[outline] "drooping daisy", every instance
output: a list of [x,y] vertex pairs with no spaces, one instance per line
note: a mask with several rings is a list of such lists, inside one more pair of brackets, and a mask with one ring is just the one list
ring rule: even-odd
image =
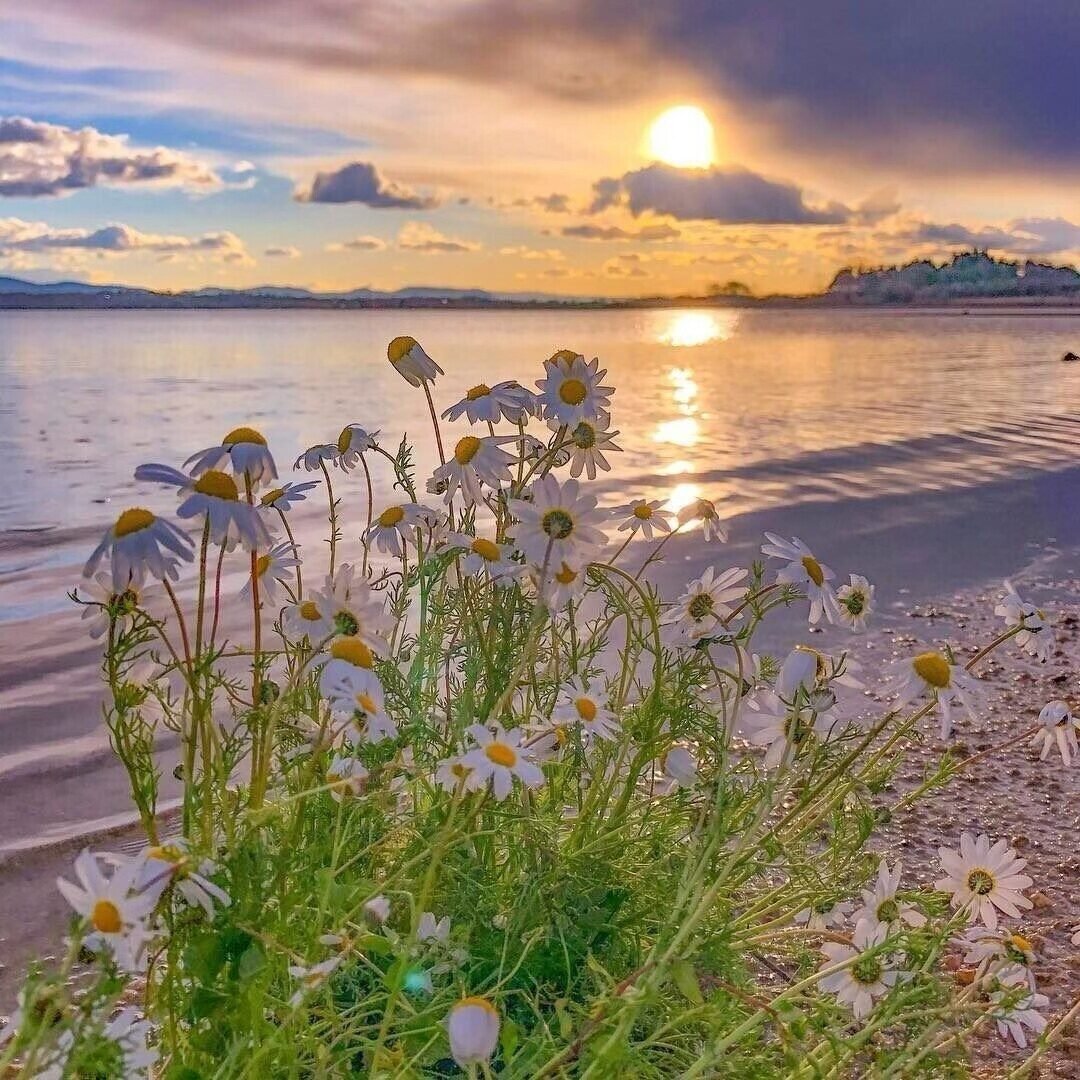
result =
[[843,926],[848,919],[853,909],[853,904],[848,901],[839,901],[834,898],[825,898],[817,901],[808,907],[795,914],[793,921],[797,924],[806,926],[807,930],[822,931],[832,926]]
[[141,573],[128,581],[126,588],[120,591],[115,590],[112,574],[101,571],[96,573],[87,588],[90,601],[83,609],[82,620],[89,622],[88,631],[91,638],[97,640],[108,632],[110,625],[115,625],[119,633],[124,633],[130,629],[138,612],[147,610],[147,605],[153,602],[158,590],[155,586],[145,584]]
[[321,988],[342,963],[343,958],[342,954],[337,954],[312,966],[298,965],[290,965],[287,972],[299,982],[299,986],[290,999],[290,1007],[296,1008],[304,999],[306,995]]
[[652,540],[655,533],[669,533],[671,529],[671,522],[663,508],[664,504],[662,500],[649,500],[639,499],[616,508],[612,514],[621,521],[617,531],[630,531],[634,536],[639,530],[647,540]]
[[591,421],[597,419],[602,413],[610,411],[610,397],[615,387],[602,385],[602,381],[607,373],[606,369],[599,369],[598,357],[588,363],[578,354],[571,359],[562,358],[545,361],[545,377],[537,381],[538,397],[545,419],[556,421],[558,425],[572,429],[582,420]]
[[940,714],[941,739],[949,739],[953,729],[953,709],[959,703],[973,719],[977,706],[977,683],[961,665],[953,663],[940,651],[931,650],[899,663],[899,673],[893,680],[888,690],[896,696],[897,705],[903,707],[922,697],[933,698]]
[[[278,603],[279,589],[291,584],[294,579],[294,568],[299,565],[292,542],[284,541],[274,546],[256,559],[256,572],[261,597],[271,604]],[[252,581],[249,575],[239,594],[240,598],[245,599],[250,598],[252,591]]]
[[387,347],[387,357],[397,372],[408,382],[415,387],[420,387],[435,380],[436,376],[444,373],[442,368],[430,358],[416,340],[410,336],[400,336],[393,339]]
[[448,1015],[447,1026],[451,1055],[458,1066],[463,1069],[488,1062],[494,1053],[499,1037],[500,1019],[497,1009],[484,997],[465,997],[452,1006]]
[[294,503],[306,500],[308,491],[319,486],[319,481],[307,481],[305,482],[287,482],[281,486],[272,488],[264,493],[260,499],[259,506],[265,509],[285,512],[292,509]]
[[691,581],[675,603],[660,618],[661,625],[672,627],[678,644],[694,644],[704,637],[723,632],[722,622],[733,614],[735,609],[728,602],[741,599],[747,590],[741,583],[747,576],[745,568],[735,567],[718,572],[715,567],[708,567],[700,578]]
[[317,614],[320,620],[313,635],[308,629],[308,636],[313,641],[332,636],[356,639],[377,655],[386,653],[388,639],[393,627],[393,618],[386,609],[385,603],[366,581],[355,577],[355,568],[350,564],[343,564],[331,579],[328,575],[322,589],[312,593],[307,603],[313,604],[312,609],[299,608],[300,622],[306,622],[309,614]]
[[1012,1038],[1019,1047],[1025,1048],[1029,1045],[1025,1028],[1029,1029],[1037,1036],[1042,1034],[1049,1021],[1038,1011],[1044,1008],[1050,1003],[1048,997],[1040,993],[1023,993],[1018,999],[1016,989],[1008,989],[992,992],[989,997],[994,1006],[990,1014],[995,1021],[999,1034],[1004,1038]]
[[728,538],[728,529],[720,517],[715,505],[712,501],[702,498],[698,498],[680,510],[676,516],[680,526],[694,520],[700,520],[702,524],[703,539],[708,543],[714,540],[721,542],[726,542]]
[[345,472],[351,471],[360,461],[361,455],[375,448],[380,431],[369,432],[357,423],[345,425],[339,435],[336,444],[336,453],[333,459],[333,464]]
[[507,583],[521,575],[525,568],[512,558],[514,550],[513,545],[497,542],[485,537],[456,533],[448,535],[445,543],[448,548],[459,549],[463,552],[457,563],[462,573],[469,575],[484,575],[494,583]]
[[1033,884],[1031,878],[1020,872],[1026,864],[1026,860],[1018,858],[1015,850],[1003,839],[993,844],[985,833],[975,838],[970,832],[961,832],[959,850],[939,847],[939,856],[946,875],[935,884],[937,889],[951,894],[951,906],[966,912],[971,920],[981,919],[988,928],[995,929],[998,924],[998,910],[1014,917],[1019,917],[1021,908],[1030,909],[1034,904],[1020,892]]
[[356,758],[337,754],[327,765],[326,781],[333,799],[339,802],[346,798],[361,795],[369,772]]
[[1010,929],[1002,927],[995,929],[980,926],[970,928],[955,941],[964,951],[963,961],[967,964],[975,965],[979,972],[994,976],[1000,981],[1012,985],[1022,982],[1034,991],[1036,985],[1033,970],[1035,951],[1031,941],[1022,935]]
[[779,570],[776,578],[777,582],[794,585],[804,590],[810,602],[809,625],[816,625],[824,614],[831,622],[836,620],[836,596],[830,583],[834,577],[833,571],[819,562],[807,545],[797,537],[787,540],[773,533],[765,532],[767,542],[760,551],[767,556],[784,561],[788,564]]
[[232,903],[228,893],[209,878],[216,870],[214,863],[206,859],[197,861],[191,854],[183,838],[177,838],[167,843],[149,847],[143,852],[144,866],[140,882],[141,888],[151,892],[157,886],[159,891],[170,883],[189,906],[202,908],[208,919],[214,918],[216,906],[227,907]]
[[887,927],[883,924],[873,925],[866,919],[857,924],[852,936],[853,946],[832,942],[822,943],[821,950],[826,958],[824,969],[851,959],[855,961],[848,966],[823,977],[819,984],[822,989],[835,994],[839,1002],[850,1006],[856,1019],[861,1020],[873,1010],[875,999],[884,995],[896,984],[901,974],[894,966],[894,959],[877,948],[886,941]]
[[167,521],[142,508],[129,508],[121,513],[92,553],[83,569],[83,577],[91,577],[106,553],[110,554],[111,570],[114,592],[123,593],[132,580],[142,580],[147,575],[161,580],[178,577],[179,562],[193,560],[193,543],[186,533]]
[[1040,749],[1040,760],[1046,760],[1056,745],[1065,766],[1071,766],[1080,756],[1080,748],[1077,734],[1080,730],[1080,717],[1074,716],[1066,702],[1057,699],[1044,706],[1039,715],[1039,722],[1042,726],[1032,740],[1034,746]]
[[1049,620],[1044,612],[1019,596],[1011,582],[1006,579],[1004,586],[1006,591],[994,610],[995,615],[1001,616],[1008,628],[1022,627],[1014,636],[1015,643],[1025,652],[1044,663],[1049,659],[1055,644],[1055,637]]
[[519,523],[515,532],[516,543],[528,560],[537,565],[558,565],[565,560],[571,564],[587,560],[590,552],[602,546],[606,539],[602,530],[603,515],[596,508],[597,500],[593,495],[582,494],[578,480],[570,479],[561,484],[549,473],[531,486],[531,500],[510,499],[510,509]]
[[[581,419],[568,430],[567,435],[571,443],[570,476],[576,478],[584,471],[589,479],[596,479],[597,469],[610,472],[610,464],[605,456],[605,452],[621,452],[621,448],[614,443],[614,439],[620,432],[607,430],[610,424],[610,418],[605,412],[596,420]],[[559,425],[554,421],[556,431]]]
[[386,507],[374,520],[365,535],[369,542],[373,541],[378,550],[400,558],[405,550],[413,531],[418,525],[420,508],[417,504],[405,503]]
[[926,924],[926,917],[911,904],[897,899],[903,864],[897,861],[891,872],[884,858],[879,865],[877,877],[872,889],[865,889],[861,891],[862,905],[852,915],[853,921],[857,923],[865,919],[873,926],[885,925],[890,933],[900,928],[902,924],[917,928]]
[[604,691],[602,683],[589,681],[586,677],[582,676],[572,680],[560,689],[551,717],[552,724],[568,727],[578,726],[590,737],[607,741],[617,739],[620,733],[619,722],[607,704],[607,695]]
[[562,559],[556,569],[553,564],[549,565],[547,573],[542,575],[540,567],[533,566],[530,571],[529,580],[549,611],[553,613],[561,611],[571,602],[575,602],[582,596],[588,583],[587,571],[588,565],[573,565]]
[[543,773],[531,759],[529,751],[522,747],[522,732],[517,728],[506,733],[500,724],[493,725],[494,729],[476,723],[466,730],[477,745],[463,756],[461,763],[472,770],[468,779],[468,786],[477,791],[490,781],[493,794],[498,802],[504,800],[512,789],[515,776],[527,788],[537,788],[544,783]]
[[836,592],[836,610],[840,621],[855,631],[864,631],[867,625],[866,621],[873,609],[875,587],[864,576],[850,573],[850,583],[839,587]]
[[493,387],[481,382],[468,390],[464,398],[447,409],[441,414],[444,419],[455,421],[464,414],[472,424],[484,422],[498,423],[502,417],[513,423],[517,423],[535,409],[534,396],[513,379],[496,383]]
[[184,468],[190,468],[192,475],[198,476],[209,471],[218,471],[227,465],[237,477],[255,487],[272,482],[278,475],[275,463],[263,435],[251,427],[239,427],[226,434],[220,445],[208,448],[191,455],[184,463]]
[[468,435],[459,439],[449,460],[443,465],[435,469],[431,479],[439,485],[446,484],[444,499],[449,503],[460,490],[467,504],[472,505],[483,501],[482,484],[496,491],[503,484],[509,484],[513,479],[510,467],[515,459],[499,447],[502,442],[514,440],[513,436],[480,437]]

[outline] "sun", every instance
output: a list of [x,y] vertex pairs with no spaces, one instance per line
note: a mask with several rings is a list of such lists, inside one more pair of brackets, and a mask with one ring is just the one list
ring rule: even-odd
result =
[[714,136],[712,125],[704,112],[696,106],[682,105],[670,108],[658,116],[651,125],[648,132],[648,151],[651,157],[670,165],[682,168],[706,168],[713,163],[715,156]]

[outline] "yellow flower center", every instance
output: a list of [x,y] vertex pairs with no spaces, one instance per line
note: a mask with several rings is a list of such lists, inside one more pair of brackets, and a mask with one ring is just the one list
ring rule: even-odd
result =
[[333,643],[330,650],[332,658],[343,660],[359,668],[372,669],[374,665],[374,658],[370,649],[362,642],[354,638],[347,638],[343,640],[339,639]]
[[572,569],[564,561],[560,570],[554,575],[557,582],[563,585],[570,585],[579,577],[578,572]]
[[340,433],[336,444],[339,453],[344,454],[349,450],[353,436],[352,427],[344,427]]
[[264,494],[260,501],[262,506],[266,507],[271,506],[277,500],[282,497],[285,493],[283,488],[278,487],[272,489]]
[[573,518],[568,511],[562,508],[553,508],[545,512],[541,520],[541,526],[544,532],[553,540],[564,540],[573,532],[574,524]]
[[473,770],[459,762],[455,762],[450,767],[450,773],[459,779],[463,779]]
[[202,494],[228,501],[238,501],[239,495],[237,486],[232,477],[225,473],[217,470],[208,470],[194,483],[194,490]]
[[377,704],[370,695],[364,692],[360,692],[355,695],[355,699],[359,710],[365,713],[377,713],[379,710]]
[[988,870],[981,868],[975,868],[969,872],[966,881],[967,886],[972,893],[979,896],[985,896],[991,893],[995,886],[995,878]]
[[563,366],[569,366],[579,354],[570,349],[564,349],[557,350],[550,358],[548,362]]
[[563,381],[558,390],[559,397],[565,404],[573,406],[579,405],[585,400],[587,393],[587,387],[582,380],[575,378],[568,378]]
[[471,551],[479,556],[487,562],[494,562],[499,561],[501,554],[500,550],[494,542],[485,538],[475,538],[471,544]]
[[1018,953],[1026,955],[1031,953],[1033,949],[1032,943],[1026,938],[1019,934],[1011,934],[1008,939],[1008,945],[1015,949]]
[[259,432],[252,428],[243,426],[234,429],[226,434],[222,441],[222,446],[229,446],[240,443],[250,443],[265,446],[267,445],[266,439]]
[[937,689],[944,689],[950,685],[951,671],[949,663],[939,652],[929,651],[915,657],[912,663],[916,674],[929,685]]
[[386,509],[379,515],[378,524],[383,527],[390,528],[399,524],[405,516],[405,510],[400,506],[394,506]]
[[512,767],[517,761],[517,754],[513,747],[501,742],[493,742],[484,747],[485,756],[496,765],[508,768]]
[[642,504],[635,507],[633,511],[634,517],[642,521],[649,520],[653,515],[653,508],[647,504]]
[[312,600],[307,600],[300,604],[299,609],[300,617],[306,621],[316,622],[321,618],[321,614],[316,604]]
[[820,564],[813,556],[803,556],[801,562],[812,582],[819,587],[824,583],[824,575]]
[[691,618],[697,621],[703,619],[713,612],[715,601],[711,594],[702,592],[696,595],[692,598],[687,607],[687,611]]
[[498,1012],[494,1006],[485,998],[477,996],[470,996],[462,999],[452,1008],[455,1009],[466,1007],[478,1007],[495,1016],[498,1016]]
[[122,920],[120,911],[116,904],[109,900],[101,899],[96,901],[91,911],[90,920],[95,930],[101,933],[112,934],[120,933],[122,926]]
[[121,513],[114,527],[114,535],[119,538],[141,530],[150,526],[156,518],[150,511],[140,508],[130,508]]
[[466,400],[471,402],[485,397],[491,393],[490,387],[483,382],[472,387],[466,394]]
[[147,848],[147,857],[155,860],[174,863],[182,860],[184,856],[182,851],[174,845],[158,845]]
[[592,722],[595,718],[597,714],[597,706],[592,700],[586,697],[578,697],[575,702],[576,711],[581,719],[586,722]]
[[475,457],[479,450],[481,445],[480,439],[474,436],[466,436],[458,441],[454,453],[455,460],[461,465],[466,465]]
[[387,350],[388,359],[393,363],[399,363],[417,344],[416,339],[410,336],[397,336],[389,344]]
[[561,747],[566,745],[569,740],[568,734],[566,728],[561,725],[557,725],[554,730],[556,744]]
[[272,560],[270,555],[261,555],[256,562],[256,576],[260,578],[264,575],[271,566]]
[[596,443],[596,429],[589,423],[582,421],[577,425],[572,434],[572,439],[576,447],[583,449],[592,449]]

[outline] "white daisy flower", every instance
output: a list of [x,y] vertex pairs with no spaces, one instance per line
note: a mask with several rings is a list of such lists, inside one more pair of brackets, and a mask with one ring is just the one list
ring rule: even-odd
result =
[[1022,627],[1014,636],[1015,643],[1025,652],[1044,663],[1049,659],[1055,645],[1055,637],[1049,620],[1044,612],[1020,597],[1009,580],[1003,582],[1006,592],[994,610],[995,615],[1002,617],[1007,628]]
[[468,506],[483,502],[482,484],[494,490],[498,490],[502,484],[509,484],[513,479],[510,467],[514,462],[514,458],[499,447],[501,443],[514,440],[513,436],[480,437],[468,435],[458,440],[452,455],[445,464],[435,469],[431,479],[436,485],[446,484],[444,497],[447,502],[451,501],[459,489]]
[[342,954],[337,954],[314,965],[309,966],[301,965],[289,965],[288,972],[291,976],[299,981],[299,986],[290,999],[289,1004],[294,1008],[301,1004],[307,994],[315,991],[322,987],[342,962],[343,958]]
[[941,739],[948,739],[953,731],[952,715],[958,702],[973,720],[977,706],[977,683],[961,665],[953,663],[941,652],[931,650],[899,662],[899,672],[887,688],[887,692],[896,696],[897,706],[904,707],[923,697],[933,698],[940,714]]
[[[290,585],[295,580],[294,569],[300,562],[290,541],[285,541],[271,547],[266,553],[259,555],[256,561],[256,573],[259,585],[260,597],[272,604],[277,604],[280,588]],[[245,599],[250,598],[252,591],[252,582],[250,574],[239,594],[240,598]]]
[[367,769],[355,758],[338,754],[334,756],[327,766],[326,781],[333,799],[339,802],[346,798],[358,796],[362,793],[369,774]]
[[501,802],[510,794],[515,776],[527,788],[537,788],[544,783],[543,773],[531,759],[531,753],[522,746],[522,732],[517,728],[506,733],[500,724],[494,724],[494,731],[483,725],[475,724],[466,729],[478,746],[463,756],[461,763],[471,769],[466,785],[472,790],[478,790],[490,782],[495,799]]
[[664,777],[668,783],[668,790],[693,788],[697,784],[698,762],[688,747],[681,744],[674,744],[661,756],[660,765]]
[[898,900],[897,896],[903,865],[897,860],[891,872],[884,858],[879,865],[877,877],[872,889],[865,889],[861,891],[862,906],[853,913],[852,918],[856,924],[862,920],[868,921],[872,926],[885,925],[890,933],[900,928],[902,923],[915,928],[925,925],[927,919],[914,905]]
[[1039,715],[1039,723],[1043,726],[1035,735],[1032,741],[1033,745],[1040,749],[1040,760],[1046,760],[1056,746],[1065,766],[1071,766],[1080,756],[1080,748],[1077,734],[1080,729],[1080,717],[1074,716],[1066,702],[1057,700],[1049,703],[1042,708]]
[[[290,633],[298,639],[307,636],[312,643],[319,642],[324,623],[322,613],[316,601],[309,596],[307,599],[287,606],[285,610],[284,623]],[[324,633],[322,637],[328,636]]]
[[281,486],[270,489],[261,496],[259,506],[268,510],[276,510],[284,512],[292,509],[294,503],[306,500],[308,491],[319,486],[319,481],[308,481],[304,482],[287,482]]
[[753,745],[767,747],[763,765],[768,769],[778,767],[800,752],[813,738],[826,736],[834,721],[829,714],[835,703],[835,696],[826,689],[799,692],[787,701],[775,691],[760,690],[746,700],[749,708],[740,715],[740,725],[743,736]]
[[486,575],[490,581],[506,583],[522,575],[525,568],[511,558],[515,549],[509,544],[501,544],[484,537],[475,537],[459,533],[448,534],[445,545],[449,548],[462,550],[462,554],[458,561],[458,567],[462,573],[472,576]]
[[417,928],[417,941],[424,943],[433,942],[437,944],[446,944],[449,940],[451,921],[449,915],[437,920],[431,911],[422,912]]
[[460,1068],[467,1069],[474,1065],[486,1063],[491,1059],[498,1043],[500,1024],[499,1013],[487,999],[480,997],[467,997],[458,1001],[450,1010],[447,1022],[448,1035],[452,1057]]
[[777,574],[776,582],[794,585],[804,590],[810,602],[809,623],[815,626],[824,614],[831,622],[836,620],[836,596],[830,583],[834,577],[833,571],[819,562],[807,545],[797,537],[787,540],[773,533],[765,532],[767,542],[760,551],[767,556],[788,562]]
[[110,554],[111,574],[115,593],[123,593],[131,581],[144,579],[146,575],[159,579],[179,577],[179,562],[193,560],[193,543],[186,533],[167,521],[142,508],[129,508],[121,513],[92,553],[83,569],[83,577],[90,577],[106,553]]
[[597,419],[602,413],[610,411],[610,397],[615,387],[601,385],[607,369],[599,369],[599,359],[587,363],[581,355],[574,355],[570,360],[564,355],[557,355],[544,363],[545,377],[537,381],[538,397],[545,419],[556,421],[558,425],[573,428],[582,420],[591,421]]
[[733,615],[735,608],[728,602],[742,599],[746,592],[743,582],[748,573],[744,568],[734,567],[719,572],[711,566],[697,579],[691,581],[675,603],[661,616],[660,625],[672,627],[678,644],[694,644],[702,638],[725,631],[722,621]]
[[169,883],[173,884],[177,892],[189,906],[202,908],[208,919],[213,919],[216,905],[227,908],[231,903],[230,896],[207,876],[217,871],[214,863],[206,859],[196,862],[182,837],[164,844],[149,847],[141,854],[145,861],[140,881],[140,890],[151,892],[157,887],[158,896]]
[[1025,983],[1031,990],[1035,990],[1035,978],[1032,970],[1035,960],[1034,947],[1028,939],[1020,934],[1003,927],[995,929],[980,926],[970,928],[955,941],[964,951],[963,962],[976,966],[982,974],[988,974],[1009,985],[1015,985],[1019,982]]
[[550,719],[554,725],[566,727],[578,726],[590,737],[606,741],[616,740],[621,732],[619,722],[607,704],[607,695],[601,683],[591,683],[582,675],[570,681],[560,691]]
[[728,529],[721,519],[714,503],[703,498],[699,498],[682,508],[677,515],[677,519],[680,526],[684,525],[693,520],[701,520],[703,537],[707,543],[716,540],[720,542],[726,542],[728,538]]
[[472,424],[484,422],[495,424],[502,418],[515,424],[535,411],[535,396],[514,380],[507,380],[491,386],[481,383],[470,388],[464,398],[443,412],[441,418],[456,422],[464,414]]
[[302,465],[307,472],[313,472],[319,470],[323,462],[333,462],[338,455],[337,445],[333,444],[315,444],[300,454],[294,462],[293,469],[299,469]]
[[875,999],[885,995],[902,976],[895,968],[893,958],[876,949],[886,940],[887,928],[884,924],[874,926],[866,919],[856,925],[851,946],[833,942],[824,942],[820,948],[827,961],[822,967],[827,968],[844,961],[855,960],[850,965],[821,979],[819,984],[822,989],[835,994],[840,1003],[850,1006],[856,1019],[861,1020],[872,1011]]
[[194,453],[184,463],[184,468],[190,467],[191,474],[197,476],[209,471],[217,471],[227,464],[238,478],[245,479],[253,487],[271,483],[278,475],[275,463],[268,449],[266,439],[255,429],[248,427],[238,427],[227,434],[219,445]]
[[1028,1039],[1024,1028],[1029,1029],[1037,1036],[1042,1034],[1049,1022],[1039,1011],[1049,1004],[1048,996],[1038,993],[1026,993],[1017,998],[1017,993],[1015,989],[992,992],[989,997],[994,1007],[990,1014],[995,1021],[999,1034],[1004,1038],[1012,1038],[1019,1047],[1024,1048],[1028,1047]]
[[867,619],[873,610],[875,587],[864,576],[850,573],[850,583],[839,587],[836,592],[836,611],[840,622],[846,624],[852,631],[864,631],[867,627]]
[[549,566],[547,574],[541,577],[540,568],[535,566],[530,569],[529,578],[532,585],[550,612],[559,612],[573,601],[577,601],[583,594],[588,583],[587,574],[588,564],[579,567],[562,560],[557,570]]
[[1019,872],[1026,864],[1026,860],[1017,858],[1016,851],[1003,839],[992,844],[984,833],[977,837],[966,831],[961,833],[959,850],[939,848],[939,856],[946,875],[934,885],[938,890],[950,893],[952,907],[964,910],[972,921],[979,919],[992,930],[998,926],[998,909],[1010,916],[1019,917],[1021,908],[1030,909],[1034,904],[1019,891],[1033,885],[1032,878]]
[[397,736],[398,728],[386,712],[383,688],[377,677],[370,671],[342,660],[332,661],[325,666],[320,677],[320,689],[334,711],[350,716],[355,729],[365,742],[374,743]]
[[348,473],[358,465],[363,454],[374,448],[381,433],[379,431],[369,432],[358,424],[353,423],[345,426],[340,433],[335,446],[336,452],[333,458],[333,465]]
[[439,762],[434,775],[436,785],[448,793],[453,793],[464,784],[466,790],[475,790],[469,782],[473,770],[466,762],[464,754],[450,757]]
[[652,540],[655,533],[670,533],[672,523],[663,509],[663,500],[650,500],[638,499],[614,509],[613,516],[622,519],[617,531],[629,531],[634,535],[640,530],[645,539]]
[[378,550],[400,558],[405,550],[413,532],[420,523],[419,513],[422,508],[417,504],[405,503],[388,506],[375,518],[365,535],[369,542],[373,541]]
[[419,387],[435,380],[436,376],[444,374],[443,369],[430,358],[416,340],[410,336],[398,336],[390,342],[387,349],[387,356],[397,372],[408,382],[415,387]]
[[[355,568],[350,564],[343,564],[332,577],[326,577],[323,589],[312,593],[309,600],[321,618],[314,635],[308,629],[308,635],[313,641],[332,636],[355,638],[377,655],[385,654],[388,647],[387,643],[394,626],[393,617],[387,610],[383,600],[364,580],[355,578]],[[313,612],[300,610],[302,622]]]
[[148,921],[156,904],[156,896],[152,893],[137,893],[135,888],[143,872],[145,858],[141,856],[121,862],[108,877],[102,873],[96,856],[85,848],[75,860],[74,868],[79,884],[73,884],[62,878],[57,879],[57,887],[77,913],[85,918],[90,932],[85,944],[96,952],[103,948],[113,954],[119,968],[131,972],[142,970],[142,950],[150,934]]
[[796,913],[793,920],[796,924],[805,925],[808,930],[823,931],[833,926],[839,927],[844,925],[850,916],[854,905],[848,901],[838,901],[834,899],[825,899],[816,902],[810,906]]
[[118,632],[122,634],[130,630],[139,611],[145,612],[158,593],[156,586],[146,586],[141,572],[130,579],[123,590],[116,591],[111,573],[99,571],[85,588],[90,602],[84,606],[81,619],[89,623],[88,631],[91,638],[97,640],[105,635],[114,621]]
[[510,499],[510,510],[519,522],[515,534],[516,543],[527,559],[536,565],[559,565],[563,560],[573,564],[587,559],[590,552],[604,545],[606,538],[602,530],[603,515],[596,509],[597,498],[582,493],[578,480],[570,479],[561,484],[549,473],[531,486],[531,500]]
[[[571,442],[570,475],[576,478],[584,471],[589,479],[596,479],[597,469],[610,472],[610,464],[605,456],[605,452],[621,452],[621,448],[616,445],[613,440],[620,432],[607,430],[611,420],[607,413],[603,413],[596,421],[584,419],[578,421],[567,433]],[[549,422],[549,427],[553,424],[556,431],[560,428],[558,422]]]

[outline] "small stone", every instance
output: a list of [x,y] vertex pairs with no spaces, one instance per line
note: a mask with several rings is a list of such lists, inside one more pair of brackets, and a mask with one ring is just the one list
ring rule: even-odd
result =
[[1043,910],[1052,907],[1052,901],[1042,890],[1037,890],[1029,896],[1035,910]]

